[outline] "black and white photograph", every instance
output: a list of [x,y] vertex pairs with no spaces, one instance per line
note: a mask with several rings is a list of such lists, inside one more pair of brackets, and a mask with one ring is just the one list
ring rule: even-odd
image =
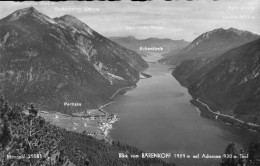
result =
[[94,0],[92,1],[0,1],[0,166],[260,166],[260,0]]

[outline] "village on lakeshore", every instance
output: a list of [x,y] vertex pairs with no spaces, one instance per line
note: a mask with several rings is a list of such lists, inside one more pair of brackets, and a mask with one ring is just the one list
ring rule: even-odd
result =
[[[72,115],[68,115],[57,112],[52,112],[44,110],[39,110],[39,111],[38,115],[42,117],[48,122],[57,126],[65,129],[69,131],[74,131],[86,134],[90,136],[94,137],[98,139],[104,139],[108,141],[109,141],[108,136],[109,130],[113,129],[112,128],[112,124],[116,122],[119,118],[114,114],[109,114],[100,108],[98,109],[94,109],[86,110],[85,112],[75,113]],[[27,113],[27,110],[24,112]]]

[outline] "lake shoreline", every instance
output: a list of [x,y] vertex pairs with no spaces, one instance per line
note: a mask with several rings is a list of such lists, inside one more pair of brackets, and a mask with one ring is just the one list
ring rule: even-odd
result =
[[[211,120],[218,121],[223,123],[228,124],[240,129],[245,130],[256,131],[254,132],[260,133],[260,126],[252,123],[247,123],[239,119],[237,119],[232,116],[220,113],[218,110],[218,112],[212,111],[210,107],[205,103],[201,102],[198,96],[195,96],[189,92],[189,93],[192,97],[192,99],[190,101],[191,104],[197,108],[200,115],[201,116]],[[185,88],[189,91],[189,89],[184,85],[186,84],[182,82],[174,76],[174,74],[171,75],[178,81],[181,86]],[[218,108],[219,110],[221,109],[219,108]],[[172,72],[174,71],[173,69]]]
[[222,114],[219,112],[215,112],[211,110],[210,110],[209,106],[202,102],[197,98],[192,97],[194,98],[191,101],[190,99],[190,103],[196,107],[200,110],[200,116],[216,121],[218,121],[224,123],[229,124],[235,127],[239,128],[243,130],[248,130],[255,131],[259,133],[260,131],[260,126],[255,125],[251,124],[249,124],[233,117],[228,115]]
[[[98,109],[98,111],[102,112],[105,116],[109,116],[110,115],[107,111],[106,112],[103,108],[113,103],[114,103],[113,98],[117,97],[116,96],[125,94],[128,90],[138,87],[135,84],[135,86],[131,86],[125,87],[119,89],[108,98],[112,100],[112,101],[100,106]],[[111,125],[110,129],[108,130],[107,131],[104,138],[105,138],[105,140],[110,142],[113,141],[111,137],[109,137],[109,130],[113,130],[112,122]],[[151,76],[151,75],[143,73],[139,73],[143,76],[141,79],[141,76],[139,82],[142,79],[147,79],[153,76]],[[113,115],[117,117],[116,119],[113,123],[114,123],[119,120],[119,119],[116,114]]]
[[[78,121],[77,123],[72,120],[75,119],[81,119],[84,123],[86,119],[87,121],[85,122],[98,121],[103,121],[103,123],[100,122],[93,126],[93,125],[90,127],[95,127],[97,130],[94,132],[85,133],[98,139],[103,139],[108,142],[109,142],[113,141],[109,135],[110,130],[113,129],[113,124],[117,121],[119,120],[118,115],[109,113],[103,109],[105,107],[113,103],[114,103],[114,98],[119,95],[122,95],[131,89],[136,88],[136,85],[134,86],[123,87],[119,89],[109,97],[110,101],[98,107],[93,109],[88,109],[87,111],[79,112],[81,113],[76,113],[69,115],[56,112],[42,111],[41,109],[40,112],[41,116],[45,118],[47,121],[46,117],[49,116],[57,118],[55,119],[59,119],[62,117],[66,117],[69,119],[71,119],[76,126],[70,125],[70,128],[74,127],[72,128],[74,129],[70,129],[55,123],[53,124],[59,126],[68,130],[70,130],[80,132],[84,132],[82,131],[76,131],[78,130],[73,128],[79,127],[78,126]],[[89,127],[89,125],[85,125],[85,127]],[[52,121],[53,120],[49,121],[52,122]]]
[[[137,84],[137,88],[129,90],[125,95],[120,95],[114,98],[114,103],[103,108],[107,112],[116,114],[121,118],[114,125],[108,136],[113,140],[117,140],[123,143],[142,149],[146,152],[165,152],[175,154],[181,154],[181,153],[189,155],[202,154],[222,154],[226,146],[231,142],[235,142],[239,148],[243,147],[251,138],[255,136],[255,132],[247,132],[229,125],[206,119],[199,115],[195,110],[199,109],[189,102],[192,98],[186,87],[181,86],[179,82],[174,78],[172,76],[169,69],[170,66],[158,63],[156,64],[152,64],[147,72],[152,75],[151,79],[142,80]],[[173,156],[169,159],[179,165],[200,165],[200,166],[215,165],[219,164],[217,160],[193,159],[177,159]]]

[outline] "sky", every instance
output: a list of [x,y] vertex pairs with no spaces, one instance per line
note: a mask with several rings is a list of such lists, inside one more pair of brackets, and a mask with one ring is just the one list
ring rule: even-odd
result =
[[81,2],[77,1],[63,2],[36,2],[32,1],[22,2],[0,2],[0,19],[5,17],[16,10],[32,6],[36,8],[40,12],[52,18],[62,16],[66,14],[73,15],[85,23],[99,33],[107,37],[128,36],[134,36],[139,39],[150,38],[148,37],[165,38],[169,38],[175,40],[179,40],[183,39],[187,41],[192,41],[201,34],[208,31],[219,28],[227,29],[231,27],[252,32],[260,35],[260,0],[220,0],[216,1],[210,0],[192,0],[194,1],[178,0],[167,1],[161,0],[154,0],[143,2],[135,2],[128,0],[122,0],[115,2],[103,1]]

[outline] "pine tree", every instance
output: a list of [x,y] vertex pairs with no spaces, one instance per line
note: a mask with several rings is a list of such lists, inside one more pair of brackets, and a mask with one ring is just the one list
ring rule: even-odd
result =
[[260,164],[260,144],[255,142],[250,142],[248,146],[248,152],[249,158],[248,156],[247,164],[251,166],[256,166]]
[[232,143],[228,145],[225,150],[223,158],[221,164],[221,166],[236,166],[237,164],[236,157],[238,157],[236,148],[234,143]]
[[12,148],[12,140],[13,138],[11,125],[9,121],[8,122],[9,118],[7,115],[7,113],[10,109],[8,103],[3,100],[3,97],[1,97],[0,102],[1,105],[4,105],[3,107],[1,106],[0,110],[1,114],[0,121],[0,161],[4,166],[5,162],[6,156],[8,153]]

